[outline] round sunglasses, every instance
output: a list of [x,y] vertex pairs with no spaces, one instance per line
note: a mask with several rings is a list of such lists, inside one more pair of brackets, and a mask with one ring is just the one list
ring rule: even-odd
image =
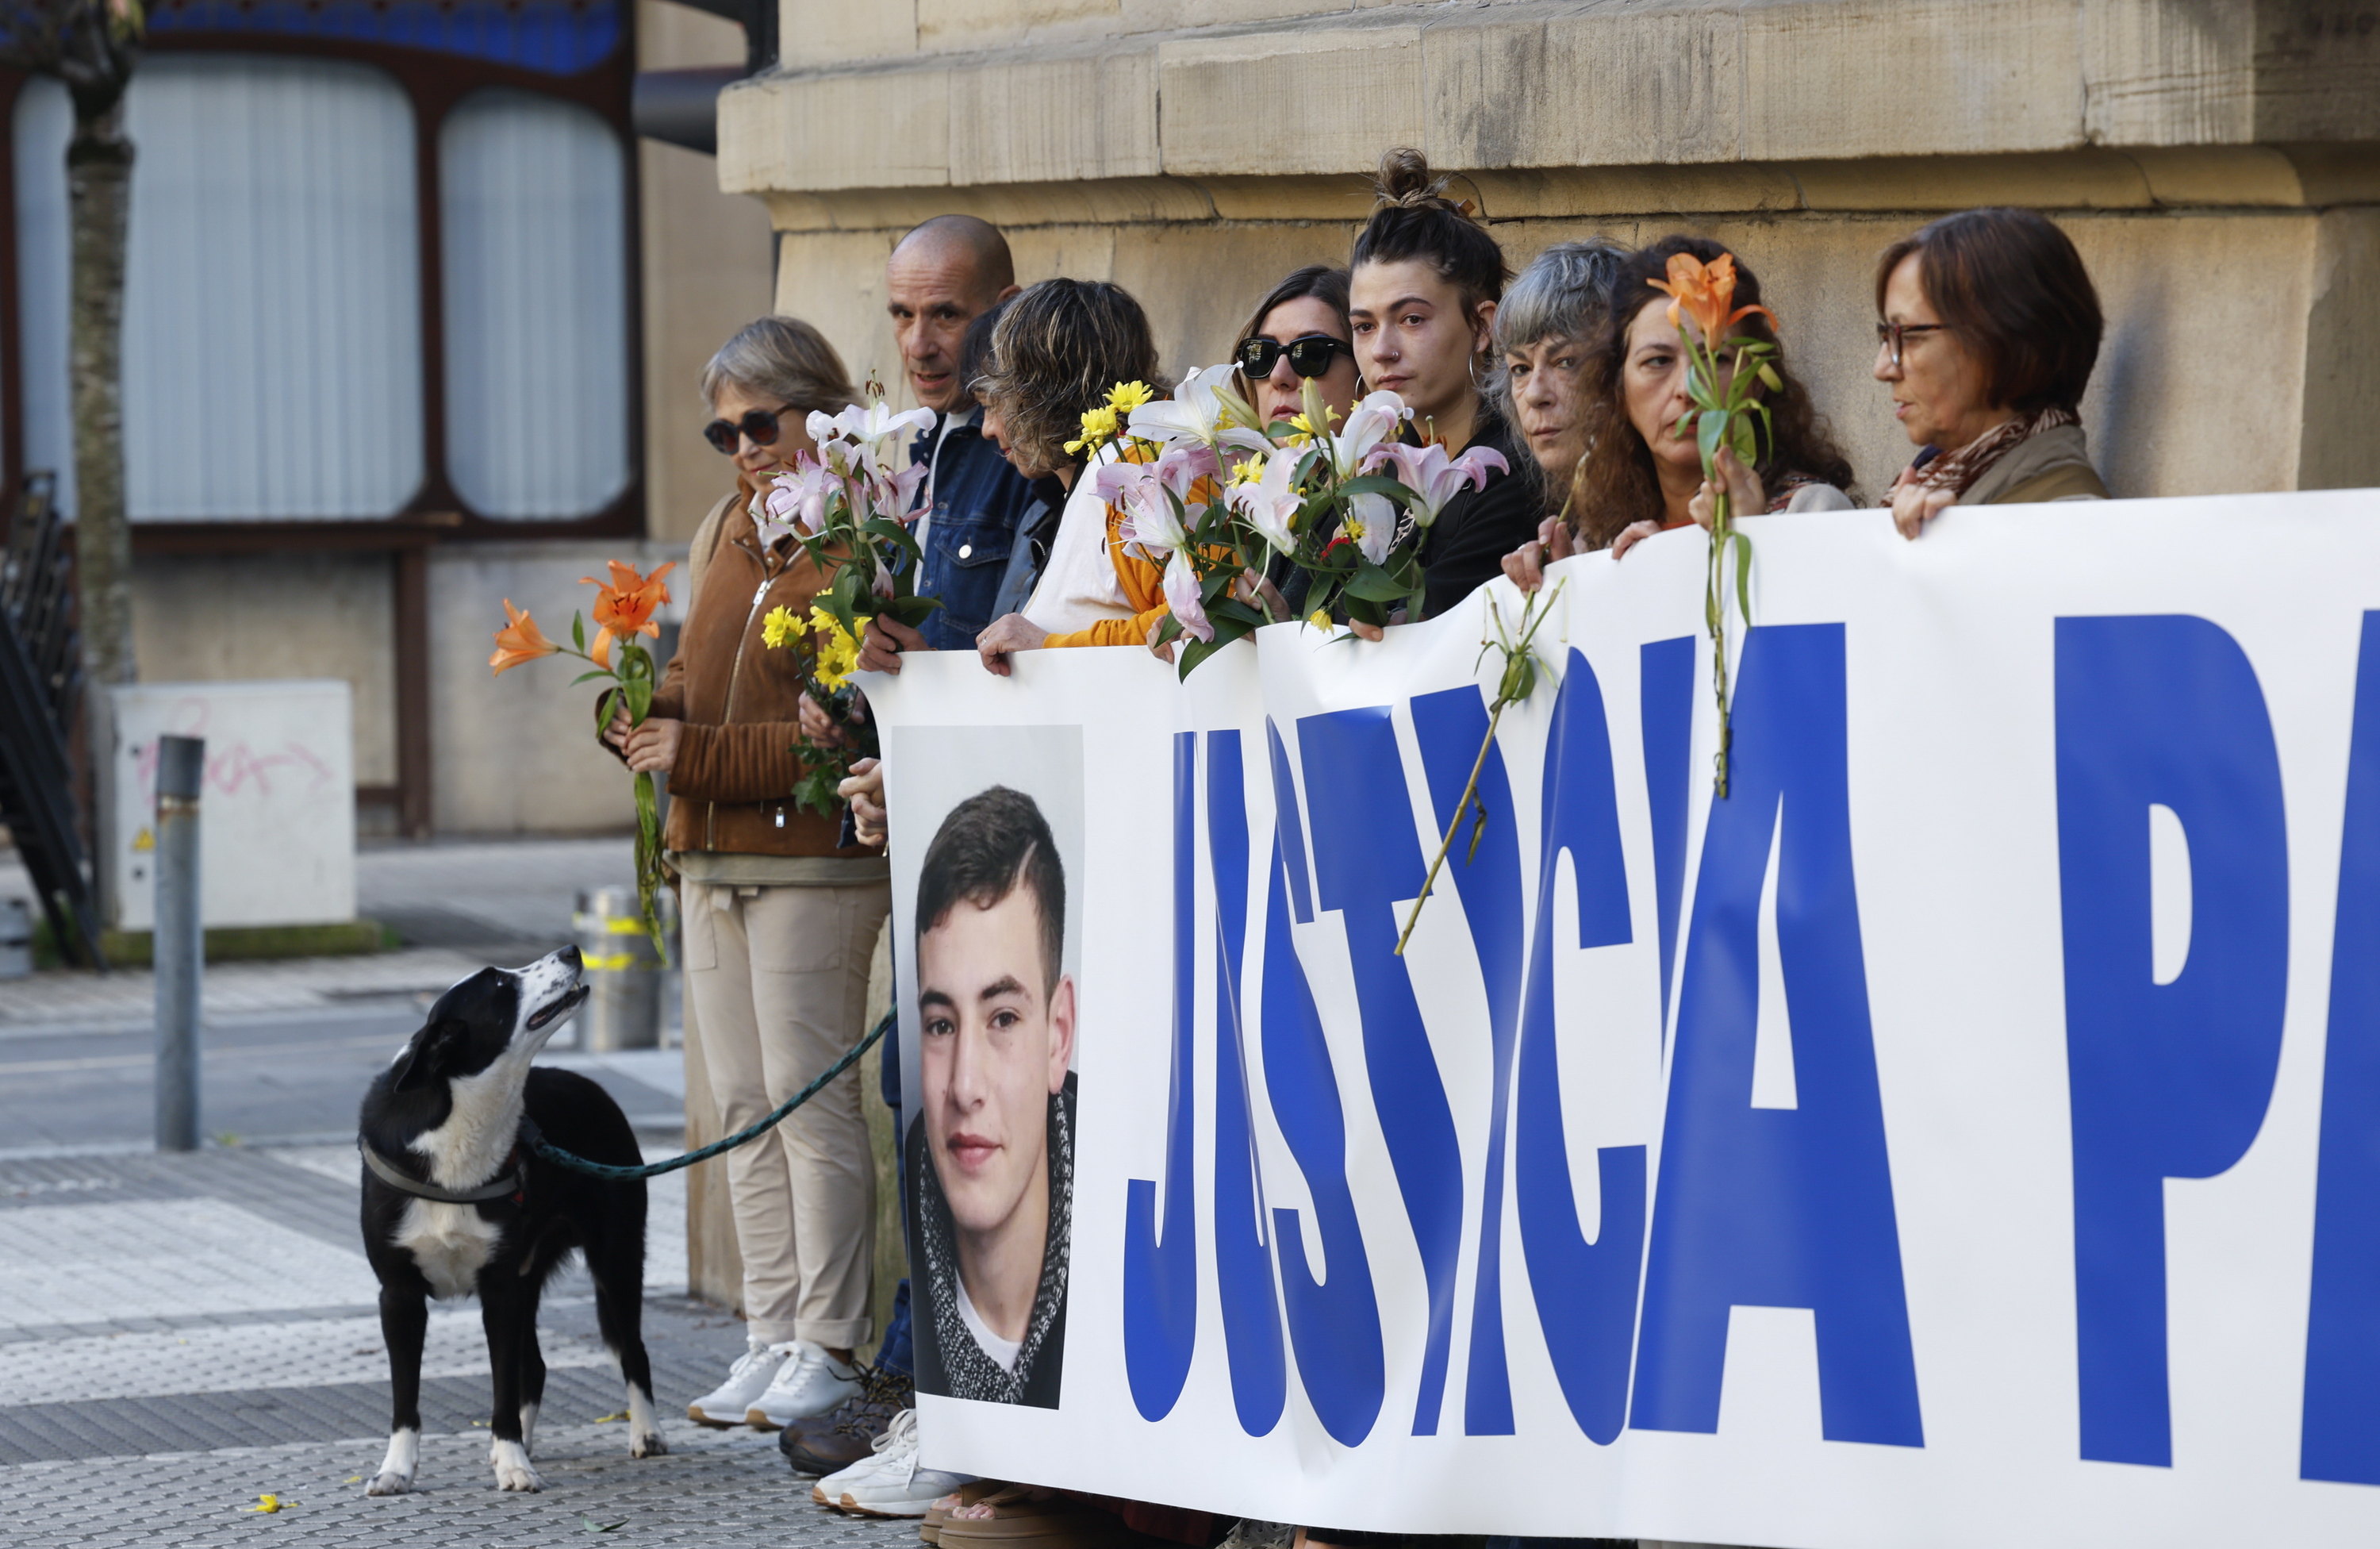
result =
[[732,455],[738,449],[739,435],[748,437],[758,446],[773,446],[780,434],[780,417],[795,411],[790,405],[772,410],[757,409],[747,412],[737,422],[717,418],[703,428],[702,434],[722,454]]
[[1234,362],[1251,383],[1270,375],[1278,360],[1286,354],[1293,372],[1304,378],[1316,378],[1330,370],[1334,353],[1345,352],[1352,360],[1354,353],[1350,343],[1327,334],[1319,333],[1305,335],[1285,344],[1260,335],[1242,340],[1235,348]]

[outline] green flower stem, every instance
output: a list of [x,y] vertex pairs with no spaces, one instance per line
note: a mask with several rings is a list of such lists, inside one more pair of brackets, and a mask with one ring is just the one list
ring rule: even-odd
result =
[[[1536,633],[1550,615],[1553,601],[1566,584],[1564,580],[1541,598],[1532,593],[1524,604],[1521,631],[1516,639],[1506,635],[1500,613],[1491,597],[1488,605],[1499,637],[1495,641],[1483,641],[1481,656],[1490,648],[1501,650],[1505,661],[1497,693],[1491,703],[1489,723],[1473,768],[1437,854],[1426,876],[1425,884],[1391,955],[1402,956],[1468,810],[1475,803],[1480,807],[1480,822],[1484,823],[1487,812],[1477,795],[1477,783],[1505,709],[1528,698],[1536,686],[1536,671],[1532,642]],[[1545,604],[1544,611],[1536,611],[1541,599]]]

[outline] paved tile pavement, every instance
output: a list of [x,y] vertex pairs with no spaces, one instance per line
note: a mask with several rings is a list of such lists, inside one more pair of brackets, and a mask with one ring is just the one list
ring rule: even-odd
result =
[[[551,1370],[536,1456],[548,1488],[533,1497],[494,1492],[486,1458],[489,1383],[476,1306],[465,1302],[433,1311],[425,1363],[422,1491],[407,1497],[368,1501],[360,1492],[384,1445],[389,1396],[370,1275],[357,1238],[358,1165],[345,1145],[0,1159],[0,1542],[10,1545],[249,1543],[273,1535],[314,1544],[540,1544],[587,1542],[588,1523],[614,1524],[621,1542],[888,1548],[915,1542],[913,1525],[849,1519],[815,1506],[766,1437],[666,1422],[672,1455],[637,1462],[626,1456],[619,1378],[599,1346],[589,1284],[577,1269],[558,1278],[540,1312],[540,1343]],[[710,1385],[744,1343],[740,1323],[684,1295],[684,1175],[653,1180],[646,1337],[664,1415]],[[273,1515],[249,1510],[267,1492],[295,1504]]]

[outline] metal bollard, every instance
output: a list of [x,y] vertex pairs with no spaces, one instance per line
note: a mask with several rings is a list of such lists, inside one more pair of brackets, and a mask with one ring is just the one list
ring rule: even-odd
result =
[[200,797],[205,747],[203,739],[168,736],[159,738],[155,820],[155,905],[152,941],[156,1002],[155,1138],[159,1151],[195,1151],[200,1145],[200,1007],[204,951],[200,887]]
[[0,980],[25,977],[33,972],[33,928],[30,909],[24,900],[18,898],[0,899]]
[[[607,887],[579,893],[572,921],[591,995],[578,1019],[580,1049],[597,1053],[659,1046],[662,1014],[661,963],[645,929],[635,887]],[[674,897],[665,890],[656,897],[657,911],[665,934],[674,941],[678,933]]]

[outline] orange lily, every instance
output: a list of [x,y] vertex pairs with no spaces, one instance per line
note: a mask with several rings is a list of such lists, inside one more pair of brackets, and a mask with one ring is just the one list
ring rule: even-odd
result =
[[1764,305],[1750,305],[1730,311],[1736,285],[1735,266],[1731,254],[1724,253],[1706,265],[1689,253],[1677,253],[1667,260],[1668,283],[1657,280],[1647,283],[1674,298],[1666,311],[1672,325],[1682,327],[1682,311],[1692,319],[1701,335],[1706,348],[1717,350],[1727,330],[1755,312],[1767,316],[1774,326],[1777,315]]
[[589,656],[598,665],[609,666],[612,640],[639,633],[658,640],[660,630],[652,616],[657,608],[670,599],[662,579],[676,562],[665,563],[650,575],[641,575],[634,567],[614,560],[608,563],[612,580],[607,584],[584,577],[581,582],[599,586],[599,594],[591,612],[599,629]]
[[497,648],[489,662],[494,675],[499,675],[512,666],[559,653],[561,648],[544,636],[528,613],[516,609],[507,597],[503,604],[510,620],[507,627],[495,632],[493,639]]

